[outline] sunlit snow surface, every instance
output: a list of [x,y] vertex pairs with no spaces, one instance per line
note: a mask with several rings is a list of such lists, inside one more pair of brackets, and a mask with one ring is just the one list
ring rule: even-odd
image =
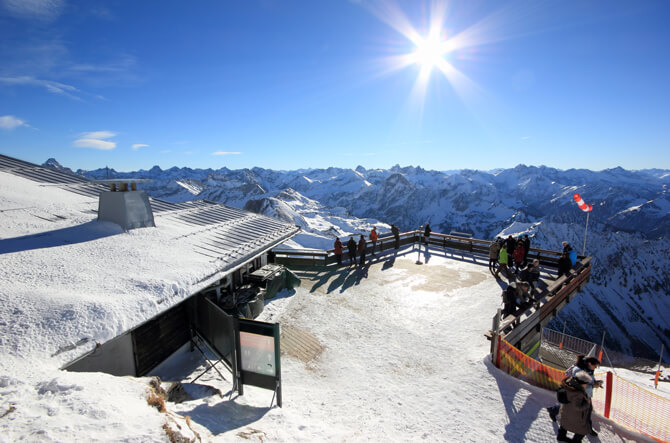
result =
[[[532,387],[498,371],[489,362],[489,343],[483,335],[491,326],[491,317],[500,303],[500,288],[481,261],[474,265],[471,256],[407,253],[394,259],[392,255],[378,258],[368,268],[356,269],[347,267],[327,272],[299,272],[304,284],[294,292],[285,292],[267,304],[261,320],[281,322],[282,327],[315,335],[323,348],[322,354],[307,363],[285,353],[282,358],[283,408],[269,407],[273,392],[247,386],[242,398],[231,392],[230,379],[222,382],[212,370],[186,389],[198,396],[204,390],[202,385],[211,385],[225,393],[170,406],[174,412],[191,417],[199,434],[207,439],[227,441],[243,435],[261,437],[266,441],[418,441],[492,442],[513,441],[555,442],[556,428],[543,408],[554,404],[554,394]],[[191,380],[206,368],[193,354],[184,353],[157,372],[167,379],[189,371]],[[597,418],[596,425],[602,442],[648,441]]]

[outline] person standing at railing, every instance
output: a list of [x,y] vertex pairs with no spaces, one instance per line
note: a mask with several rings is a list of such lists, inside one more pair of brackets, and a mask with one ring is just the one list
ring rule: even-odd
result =
[[429,242],[429,238],[432,232],[431,227],[430,229],[430,224],[427,222],[425,226],[424,235],[424,242],[427,246]]
[[394,247],[396,250],[399,249],[400,243],[400,237],[399,228],[396,226],[392,224],[391,229],[391,231],[394,237]]
[[349,236],[351,237],[347,243],[347,247],[349,256],[350,266],[352,265],[356,265],[356,242],[353,238],[353,236]]
[[518,274],[523,266],[524,262],[525,252],[524,243],[522,239],[519,239],[512,255],[514,263],[515,270],[515,274]]
[[509,259],[506,247],[501,247],[499,252],[498,263],[498,267],[494,275],[497,280],[501,272],[503,273],[504,277],[511,281],[512,277],[510,272],[508,268]]
[[[582,354],[580,354],[573,365],[567,369],[565,373],[566,377],[574,377],[577,373],[582,372],[588,374],[589,378],[588,382],[584,387],[589,403],[589,408],[587,417],[589,428],[588,434],[592,436],[598,436],[597,432],[593,429],[591,416],[593,411],[592,400],[594,387],[602,388],[603,384],[602,380],[596,380],[594,373],[596,369],[600,366],[600,361],[594,357],[587,357]],[[556,405],[547,409],[552,420],[556,422],[556,417],[559,411],[559,405]]]
[[523,236],[524,253],[523,264],[525,267],[528,263],[527,257],[529,252],[530,246],[530,240],[528,235],[527,234]]
[[564,251],[558,261],[558,275],[559,279],[562,275],[568,275],[570,272],[571,267],[572,267],[570,259],[567,253],[565,252]]
[[[587,372],[579,369],[574,376],[565,378],[560,385],[565,389],[568,402],[561,404],[558,416],[559,429],[557,437],[557,441],[570,442],[581,442],[585,436],[591,432],[590,416],[591,402],[587,395],[585,388],[589,384],[591,377]],[[567,432],[574,432],[573,439],[567,439]]]
[[577,262],[577,254],[575,250],[571,247],[567,241],[563,241],[562,243],[563,249],[563,253],[567,254],[571,263],[571,266],[575,266]]
[[577,362],[573,371],[575,374],[578,370],[582,370],[590,375],[590,380],[585,389],[586,392],[589,399],[590,408],[588,416],[588,422],[591,429],[589,435],[594,436],[598,435],[596,431],[592,427],[592,420],[591,416],[593,411],[593,407],[591,402],[594,387],[602,388],[603,384],[602,380],[596,380],[594,373],[596,369],[600,366],[600,361],[595,357],[586,357],[581,359],[578,358]]
[[376,227],[373,226],[373,227],[369,235],[372,244],[372,248],[371,255],[375,257],[375,251],[376,243],[378,239],[378,233],[377,235]]
[[343,245],[339,237],[336,237],[336,239],[334,243],[334,254],[336,258],[338,266],[342,266],[342,261]]
[[509,235],[507,239],[505,241],[505,247],[507,250],[507,255],[511,258],[513,254],[514,250],[516,246],[516,240],[511,236],[513,235]]
[[491,273],[495,272],[496,265],[498,262],[498,258],[501,245],[499,236],[495,241],[491,242],[489,250],[489,269]]
[[358,243],[359,263],[360,266],[363,266],[365,263],[366,245],[366,242],[364,236],[360,234],[360,239]]

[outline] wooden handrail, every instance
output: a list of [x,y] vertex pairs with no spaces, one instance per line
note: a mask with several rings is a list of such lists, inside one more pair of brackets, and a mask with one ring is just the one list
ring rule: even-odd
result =
[[[432,246],[465,251],[481,255],[488,255],[488,249],[492,241],[432,232],[428,242]],[[302,258],[309,259],[313,262],[316,257],[320,258],[324,265],[334,262],[334,249],[320,250],[274,250],[277,257],[286,257],[290,256],[297,260]],[[561,252],[535,248],[530,248],[528,255],[529,259],[539,259],[542,265],[552,268],[557,268]],[[423,230],[413,230],[399,234],[401,244],[416,243],[423,239]],[[381,251],[394,241],[393,235],[386,234],[378,238],[377,244]],[[366,250],[370,252],[372,242],[366,239]],[[343,259],[348,257],[345,241],[344,243]],[[579,256],[579,260],[590,258]]]

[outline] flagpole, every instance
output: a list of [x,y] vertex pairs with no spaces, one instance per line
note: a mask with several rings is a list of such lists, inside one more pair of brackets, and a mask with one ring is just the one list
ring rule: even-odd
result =
[[587,236],[588,224],[590,212],[591,211],[587,212],[587,216],[585,230],[584,242],[582,256],[585,256],[585,252],[586,242]]

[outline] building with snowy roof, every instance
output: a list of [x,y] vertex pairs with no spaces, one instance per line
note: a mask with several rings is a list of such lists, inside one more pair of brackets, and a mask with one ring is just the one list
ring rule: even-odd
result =
[[239,287],[249,274],[265,265],[269,250],[300,232],[299,228],[275,219],[207,201],[172,203],[151,198],[137,188],[137,180],[93,182],[75,175],[0,155],[0,223],[3,227],[0,241],[1,303],[11,321],[0,324],[4,352],[24,356],[49,354],[63,366],[104,346],[111,349],[105,358],[78,363],[83,370],[101,370],[117,375],[142,375],[189,340],[184,300],[203,291],[223,291]]

